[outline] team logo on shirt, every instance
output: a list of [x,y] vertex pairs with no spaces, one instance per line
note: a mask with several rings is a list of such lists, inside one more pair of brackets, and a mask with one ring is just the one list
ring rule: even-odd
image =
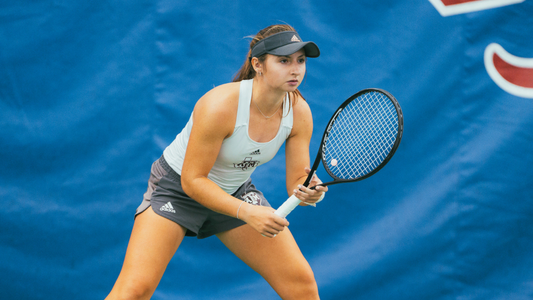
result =
[[249,168],[257,167],[260,163],[260,161],[254,160],[252,160],[252,157],[246,157],[242,162],[238,163],[234,163],[234,168],[238,168],[244,171],[248,169]]
[[242,196],[243,200],[248,203],[254,205],[261,205],[262,201],[262,198],[255,192],[250,192],[243,195]]

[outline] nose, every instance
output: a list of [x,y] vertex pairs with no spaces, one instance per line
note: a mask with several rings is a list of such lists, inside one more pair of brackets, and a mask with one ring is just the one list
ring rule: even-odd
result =
[[304,67],[305,66],[297,62],[293,62],[291,70],[291,74],[294,75],[300,75],[302,72],[302,70]]

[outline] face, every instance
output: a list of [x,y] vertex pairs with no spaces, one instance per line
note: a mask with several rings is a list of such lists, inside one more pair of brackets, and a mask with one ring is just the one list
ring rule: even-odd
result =
[[267,54],[266,59],[261,67],[262,76],[265,82],[275,89],[280,89],[284,91],[289,92],[296,90],[301,83],[305,75],[306,69],[306,59],[304,49],[287,56],[278,56]]

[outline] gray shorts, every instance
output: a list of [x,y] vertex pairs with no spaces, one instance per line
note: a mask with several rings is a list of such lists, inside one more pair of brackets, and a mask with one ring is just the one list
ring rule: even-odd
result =
[[[196,236],[200,239],[244,225],[246,223],[236,218],[228,216],[212,211],[191,198],[183,191],[181,184],[181,177],[168,164],[162,155],[161,157],[152,164],[151,173],[148,184],[148,189],[144,195],[142,203],[137,209],[135,217],[151,206],[155,213],[172,221],[182,226],[187,229],[186,236]],[[261,192],[254,187],[249,178],[232,196],[254,205],[271,206]]]

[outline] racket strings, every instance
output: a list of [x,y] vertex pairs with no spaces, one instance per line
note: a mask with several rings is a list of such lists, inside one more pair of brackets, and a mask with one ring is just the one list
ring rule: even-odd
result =
[[340,179],[353,179],[364,176],[379,166],[386,158],[392,149],[395,142],[398,130],[398,118],[395,106],[387,96],[381,93],[373,91],[364,94],[351,101],[338,115],[331,128],[323,150],[325,163],[330,171]]

